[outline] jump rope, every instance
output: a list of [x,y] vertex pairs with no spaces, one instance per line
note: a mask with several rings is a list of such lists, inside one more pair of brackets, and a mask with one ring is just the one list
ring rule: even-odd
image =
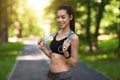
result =
[[[59,31],[52,34],[44,37],[43,40],[46,41],[51,38],[53,38],[54,35],[55,37],[56,33],[58,33],[62,30],[59,30]],[[67,39],[65,40],[69,41],[72,33],[75,33],[71,30],[70,30],[67,36]],[[61,48],[64,47],[65,49],[65,46],[61,45],[58,47],[58,52],[61,52],[59,53],[63,52]]]

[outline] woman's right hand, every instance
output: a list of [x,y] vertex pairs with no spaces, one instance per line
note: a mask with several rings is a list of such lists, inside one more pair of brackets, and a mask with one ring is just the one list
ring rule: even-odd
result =
[[43,38],[40,38],[38,42],[38,45],[41,50],[44,46]]

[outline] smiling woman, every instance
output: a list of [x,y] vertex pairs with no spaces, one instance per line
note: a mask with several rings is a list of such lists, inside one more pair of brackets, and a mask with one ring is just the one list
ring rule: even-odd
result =
[[71,5],[64,4],[64,5],[59,6],[57,11],[56,18],[56,22],[57,22],[60,29],[53,37],[53,39],[50,43],[50,50],[45,47],[44,43],[43,38],[40,38],[39,42],[38,40],[38,45],[39,47],[43,52],[50,60],[50,65],[48,74],[47,78],[48,76],[47,80],[73,80],[72,75],[70,69],[70,67],[75,67],[77,63],[78,59],[78,54],[79,42],[79,38],[75,32],[75,26],[74,22],[75,24],[74,17],[74,11]]

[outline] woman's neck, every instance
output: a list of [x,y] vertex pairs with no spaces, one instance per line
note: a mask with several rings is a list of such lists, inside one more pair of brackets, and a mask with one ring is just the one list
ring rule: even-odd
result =
[[61,33],[66,34],[70,31],[70,28],[63,28],[65,29],[61,29]]

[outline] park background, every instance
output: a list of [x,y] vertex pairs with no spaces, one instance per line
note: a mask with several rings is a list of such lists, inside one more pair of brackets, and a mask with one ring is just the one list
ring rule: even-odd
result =
[[0,80],[7,80],[7,78],[11,70],[15,63],[16,59],[16,58],[19,54],[23,45],[23,42],[27,39],[39,39],[39,38],[50,34],[58,30],[59,28],[55,20],[57,7],[62,4],[68,4],[72,5],[75,11],[75,15],[76,21],[75,26],[76,24],[76,32],[80,39],[79,56],[79,60],[90,66],[96,70],[113,79],[114,80],[120,80],[120,75],[119,77],[120,69],[119,71],[120,65],[120,1],[118,0],[0,0]]

